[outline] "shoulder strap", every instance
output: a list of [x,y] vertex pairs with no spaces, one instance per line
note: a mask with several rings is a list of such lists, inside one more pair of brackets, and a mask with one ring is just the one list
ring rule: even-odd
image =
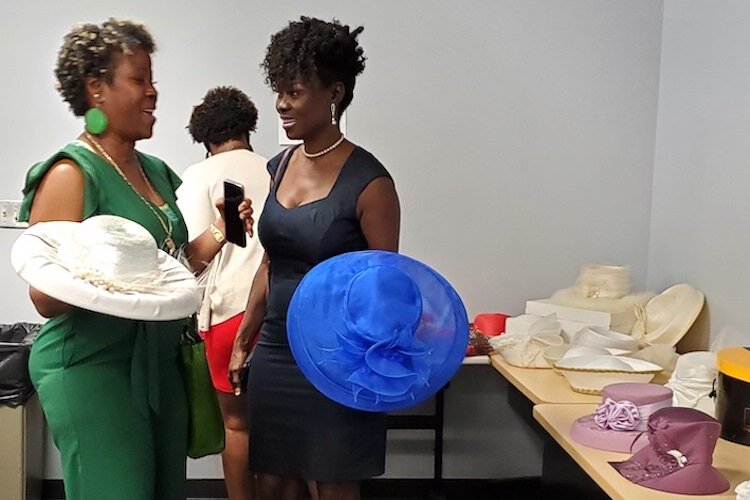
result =
[[282,169],[286,170],[286,167],[291,153],[295,148],[295,146],[289,146],[284,152],[276,170],[273,182],[274,188],[276,188],[279,177]]

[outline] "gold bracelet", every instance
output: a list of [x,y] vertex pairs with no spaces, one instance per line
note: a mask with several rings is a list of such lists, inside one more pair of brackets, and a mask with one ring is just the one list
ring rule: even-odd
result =
[[223,244],[226,240],[225,236],[224,235],[219,228],[217,228],[214,224],[210,224],[209,229],[217,243]]

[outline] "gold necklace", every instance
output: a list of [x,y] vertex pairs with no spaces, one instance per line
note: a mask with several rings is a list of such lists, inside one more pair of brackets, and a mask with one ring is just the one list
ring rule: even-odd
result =
[[[163,214],[166,220],[166,224],[153,204],[144,197],[133,185],[119,166],[103,147],[87,130],[84,134],[87,139],[97,150],[104,159],[108,161],[127,184],[151,211],[159,222],[165,232],[166,237],[163,243],[167,248],[170,254],[173,254],[176,249],[176,244],[172,238],[173,228],[172,222],[167,214]],[[155,189],[145,174],[142,167],[139,165],[139,171],[144,181],[153,194],[157,194]]]
[[214,152],[207,151],[206,155],[206,159],[217,155],[222,153],[240,150],[247,150],[252,152],[251,148],[245,145],[237,145],[226,149]]
[[340,138],[330,146],[326,148],[321,151],[314,153],[308,153],[303,144],[302,151],[303,155],[309,158],[319,157],[328,153],[333,150],[337,147],[343,142],[345,138],[343,134],[341,134]]
[[244,149],[251,151],[249,144],[239,143],[230,146],[225,149],[221,149],[221,147],[217,148],[220,149],[216,154]]

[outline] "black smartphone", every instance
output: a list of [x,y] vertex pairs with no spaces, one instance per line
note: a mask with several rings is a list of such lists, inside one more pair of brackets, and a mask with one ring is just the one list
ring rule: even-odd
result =
[[243,363],[239,371],[239,379],[241,393],[246,391],[248,377],[249,373],[249,369],[251,364],[254,351],[251,351],[247,358]]
[[246,233],[243,221],[239,217],[238,207],[244,199],[244,185],[229,179],[224,179],[224,208],[226,231],[226,239],[230,242],[242,247],[246,247]]

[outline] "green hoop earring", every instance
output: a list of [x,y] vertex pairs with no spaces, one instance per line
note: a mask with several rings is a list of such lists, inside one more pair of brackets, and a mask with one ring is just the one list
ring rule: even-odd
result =
[[108,121],[106,114],[99,108],[93,107],[86,111],[84,118],[85,122],[85,127],[88,132],[95,135],[100,135],[107,129]]

